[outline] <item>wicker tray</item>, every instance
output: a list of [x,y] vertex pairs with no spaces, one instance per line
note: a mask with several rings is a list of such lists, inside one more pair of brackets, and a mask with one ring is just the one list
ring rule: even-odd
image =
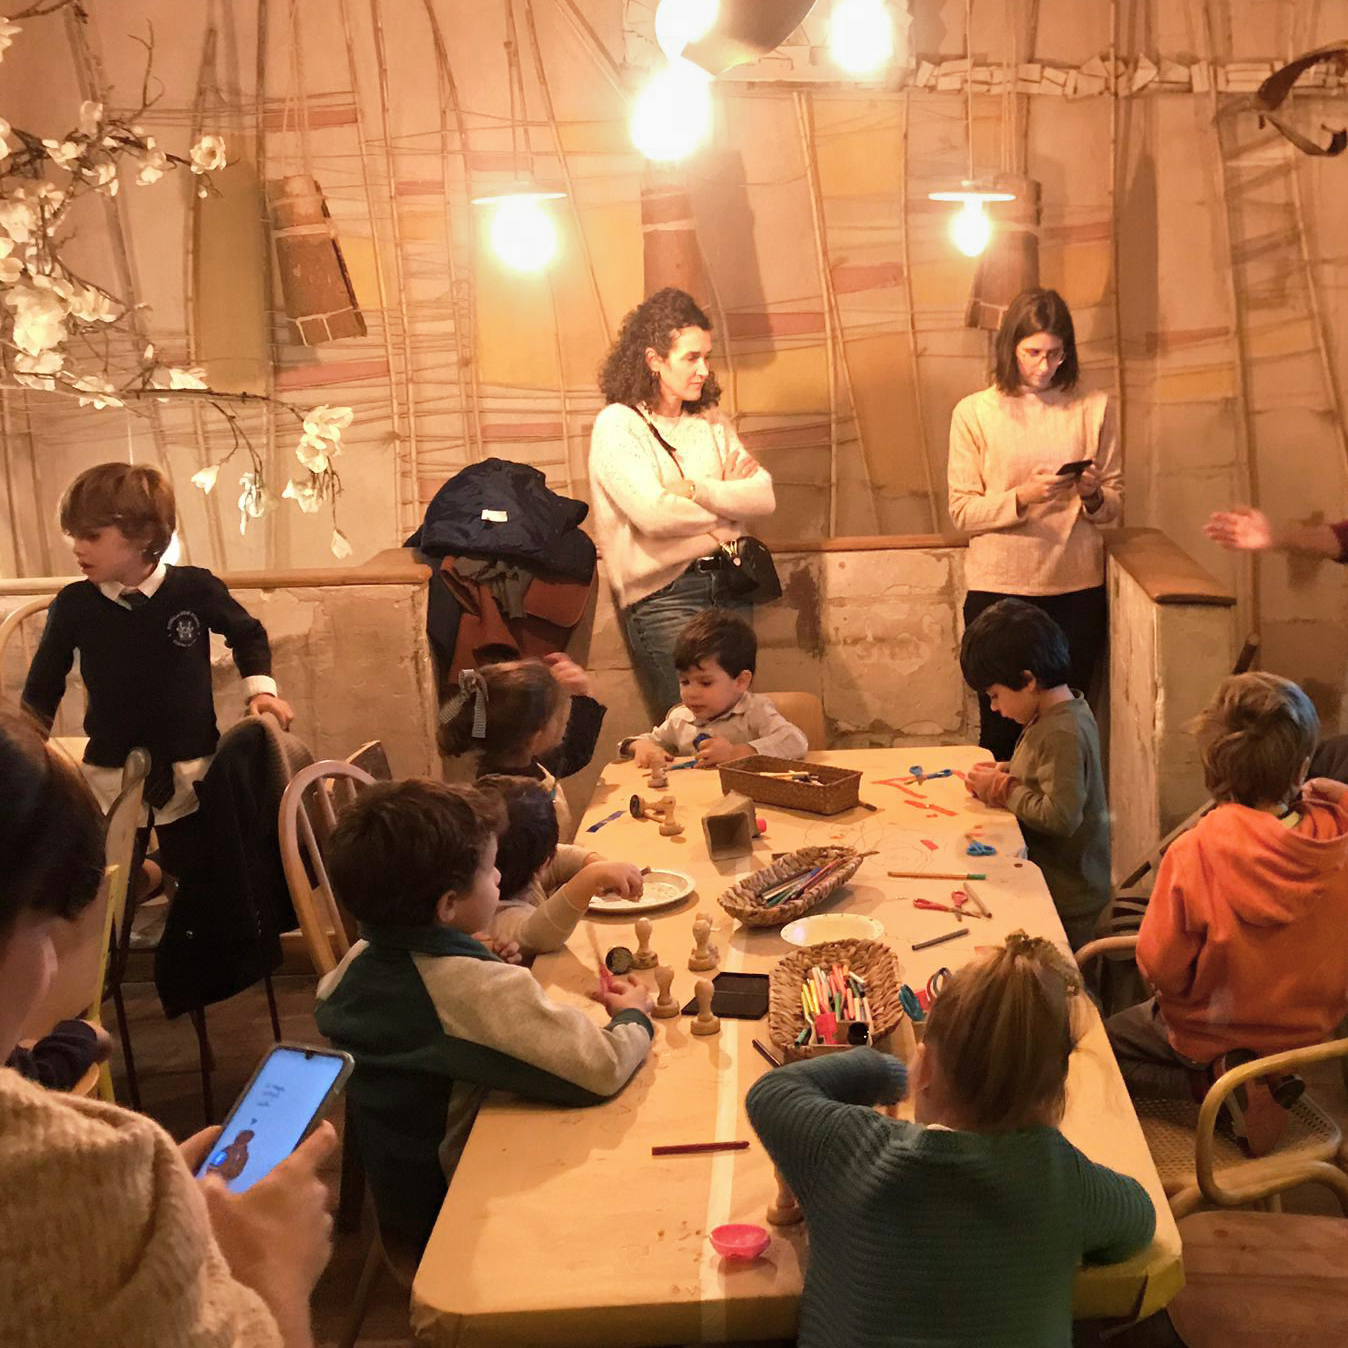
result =
[[834,1046],[812,1045],[796,1048],[794,1041],[806,1024],[800,994],[806,971],[815,964],[847,963],[852,971],[865,978],[873,1020],[872,1042],[883,1040],[897,1028],[902,1016],[897,968],[892,950],[882,942],[863,940],[844,940],[794,951],[778,962],[770,976],[769,1003],[769,1033],[784,1059],[799,1059],[834,1051]]
[[[831,815],[858,806],[861,772],[836,767],[759,755],[733,761],[719,769],[723,792],[738,791],[760,804],[773,805],[824,815]],[[766,772],[809,771],[824,784],[816,785],[763,776]]]
[[[780,926],[808,912],[848,881],[860,866],[862,858],[854,849],[840,846],[806,847],[783,856],[764,869],[757,871],[719,896],[718,902],[725,911],[748,927]],[[758,895],[774,883],[836,858],[849,858],[840,867],[808,888],[795,898],[770,907],[759,904]]]

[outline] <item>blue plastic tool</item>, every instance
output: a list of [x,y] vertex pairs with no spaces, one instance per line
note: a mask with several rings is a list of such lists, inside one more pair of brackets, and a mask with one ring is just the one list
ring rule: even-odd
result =
[[995,855],[997,850],[994,846],[977,840],[972,840],[967,847],[967,855],[981,857]]
[[629,811],[621,809],[612,813],[608,816],[587,827],[586,831],[592,833],[597,831],[608,823],[621,817]]

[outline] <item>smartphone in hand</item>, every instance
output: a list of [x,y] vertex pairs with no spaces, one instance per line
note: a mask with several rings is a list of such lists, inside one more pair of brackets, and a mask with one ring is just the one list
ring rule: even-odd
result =
[[284,1042],[275,1046],[260,1063],[225,1122],[215,1146],[197,1173],[199,1179],[213,1173],[223,1180],[231,1192],[244,1192],[287,1157],[323,1118],[353,1069],[353,1058],[342,1051]]
[[1075,477],[1080,475],[1085,469],[1093,466],[1093,459],[1084,459],[1064,464],[1056,471],[1056,475],[1061,476],[1071,475]]

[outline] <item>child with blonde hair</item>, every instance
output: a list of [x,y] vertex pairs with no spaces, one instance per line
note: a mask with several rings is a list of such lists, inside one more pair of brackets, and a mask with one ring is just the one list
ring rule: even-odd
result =
[[[1072,1283],[1080,1263],[1121,1261],[1151,1241],[1156,1221],[1152,1202],[1140,1183],[1089,1160],[1059,1132],[1070,1058],[1075,1046],[1076,972],[1050,942],[1017,931],[999,948],[955,973],[935,1003],[910,1073],[899,1060],[862,1048],[802,1061],[768,1072],[751,1087],[746,1103],[751,1123],[802,1206],[811,1239],[800,1314],[798,1348],[848,1343],[881,1345],[996,1343],[1001,1348],[1066,1348],[1072,1341]],[[872,1107],[900,1100],[910,1084],[916,1122],[890,1118]]]
[[[1156,996],[1111,1018],[1106,1027],[1129,1088],[1139,1095],[1188,1096],[1243,1060],[1320,1042],[1348,1012],[1348,811],[1343,783],[1322,779],[1304,782],[1320,726],[1312,702],[1295,683],[1264,671],[1226,678],[1196,724],[1208,788],[1218,805],[1172,845],[1163,859],[1139,935],[1136,964]],[[1261,1154],[1274,1146],[1303,1087],[1298,1078],[1260,1079],[1230,1097],[1231,1122],[1252,1153]]]

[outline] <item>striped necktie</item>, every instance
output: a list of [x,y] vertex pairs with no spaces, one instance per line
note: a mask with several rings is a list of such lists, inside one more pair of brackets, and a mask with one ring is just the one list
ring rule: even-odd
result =
[[131,588],[123,590],[119,598],[124,605],[134,611],[144,607],[149,601],[149,597],[138,589]]

